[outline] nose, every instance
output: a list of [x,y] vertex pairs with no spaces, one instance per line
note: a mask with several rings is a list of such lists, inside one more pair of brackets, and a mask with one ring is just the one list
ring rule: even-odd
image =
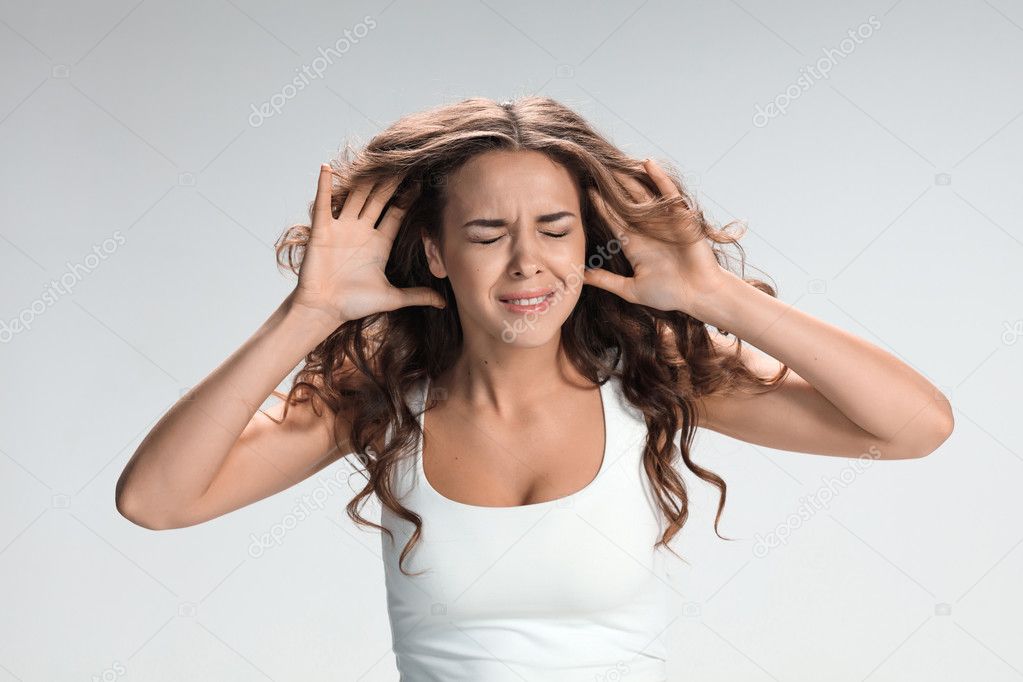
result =
[[527,279],[544,271],[539,245],[534,237],[520,235],[515,239],[513,249],[509,263],[509,275],[514,278],[521,279]]

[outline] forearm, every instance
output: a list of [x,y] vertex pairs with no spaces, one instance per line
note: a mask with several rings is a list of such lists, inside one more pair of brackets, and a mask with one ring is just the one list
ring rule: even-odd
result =
[[142,441],[119,479],[117,486],[118,505],[145,504],[146,508],[166,509],[185,504],[200,497],[218,471],[227,454],[261,405],[307,353],[333,331],[333,327],[321,316],[292,304],[290,295],[266,320],[250,338],[170,409]]
[[951,407],[944,395],[922,375],[888,352],[842,329],[799,310],[751,286],[732,273],[726,271],[712,293],[702,297],[695,316],[702,321],[729,332],[787,365],[862,429],[886,442],[895,443],[931,438],[933,433],[950,427],[952,420]]

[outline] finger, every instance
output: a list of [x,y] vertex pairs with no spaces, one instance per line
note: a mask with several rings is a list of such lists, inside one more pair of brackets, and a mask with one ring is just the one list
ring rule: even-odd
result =
[[598,212],[604,219],[620,244],[623,251],[628,259],[632,255],[631,238],[628,236],[630,229],[626,221],[615,211],[608,205],[602,196],[592,186],[588,191],[592,201],[597,209]]
[[595,188],[591,187],[588,191],[591,200],[601,216],[605,219],[612,231],[616,233],[620,232],[627,227],[626,221],[615,211],[609,206],[601,194]]
[[641,195],[636,195],[634,188],[628,184],[627,179],[630,177],[624,173],[615,173],[615,176],[622,188],[633,202],[638,203],[641,201]]
[[622,183],[629,194],[636,203],[644,203],[655,197],[648,188],[643,187],[641,183],[630,175],[622,176]]
[[396,237],[403,219],[407,211],[393,204],[388,207],[382,220],[377,230],[386,236],[392,243]]
[[648,173],[655,183],[662,196],[672,196],[679,195],[678,189],[670,178],[662,168],[651,159],[647,159],[644,165],[647,169]]
[[332,188],[332,172],[329,164],[321,164],[314,202],[314,216],[318,216],[324,219],[333,219],[331,202]]
[[584,283],[603,289],[615,294],[624,300],[635,303],[636,299],[632,292],[632,282],[630,278],[599,268],[591,268],[584,270]]
[[351,189],[344,201],[339,217],[339,220],[353,221],[358,219],[366,200],[372,189],[373,183],[373,179],[364,179]]
[[644,203],[650,200],[652,197],[651,193],[637,180],[632,176],[624,174],[619,174],[620,181],[626,191],[635,203]]
[[396,288],[393,289],[393,306],[388,309],[393,310],[399,308],[409,306],[431,306],[441,308],[445,307],[446,303],[444,297],[437,291],[429,287],[411,287],[402,289]]
[[403,178],[400,176],[390,177],[387,181],[377,184],[360,214],[360,220],[370,221],[374,224],[376,223],[384,206],[391,197]]
[[[700,225],[699,212],[694,210],[689,206],[689,202],[683,202],[682,206],[677,210],[675,215],[683,226],[681,232],[684,238],[684,243],[691,244],[703,238],[703,234]],[[661,166],[651,159],[647,159],[645,165],[648,169],[648,173],[654,181],[662,195],[668,197],[681,197],[679,189]]]

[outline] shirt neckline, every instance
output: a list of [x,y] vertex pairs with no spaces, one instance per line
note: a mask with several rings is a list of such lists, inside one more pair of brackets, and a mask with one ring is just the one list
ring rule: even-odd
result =
[[573,502],[589,493],[598,483],[610,465],[610,453],[612,449],[612,438],[615,419],[612,418],[610,400],[610,384],[614,379],[613,375],[599,385],[602,416],[604,424],[604,446],[601,463],[597,473],[584,487],[574,492],[555,499],[520,505],[507,505],[491,506],[470,504],[452,499],[436,490],[426,477],[423,461],[423,442],[422,431],[424,423],[425,405],[431,383],[429,376],[424,378],[420,395],[417,419],[420,429],[420,436],[417,440],[415,455],[415,463],[418,481],[427,494],[447,505],[476,512],[506,513],[525,512],[566,504]]

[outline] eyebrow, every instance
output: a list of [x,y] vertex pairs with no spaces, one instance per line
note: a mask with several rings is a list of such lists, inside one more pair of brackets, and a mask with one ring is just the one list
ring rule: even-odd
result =
[[[484,227],[503,227],[507,225],[507,221],[503,219],[493,219],[477,218],[466,223],[461,227],[466,228],[475,226]],[[547,223],[554,222],[565,217],[575,217],[575,214],[569,211],[561,211],[537,216],[536,222],[541,223]]]

